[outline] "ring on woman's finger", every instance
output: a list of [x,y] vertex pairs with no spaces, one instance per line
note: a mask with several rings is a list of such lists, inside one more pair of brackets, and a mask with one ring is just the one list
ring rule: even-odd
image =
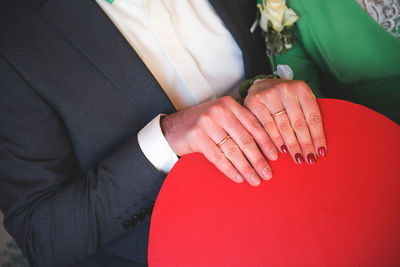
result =
[[231,138],[229,135],[227,135],[216,145],[219,147],[221,147],[225,142]]
[[273,114],[272,115],[273,118],[275,118],[275,117],[280,115],[286,113],[286,110],[284,109],[281,110]]

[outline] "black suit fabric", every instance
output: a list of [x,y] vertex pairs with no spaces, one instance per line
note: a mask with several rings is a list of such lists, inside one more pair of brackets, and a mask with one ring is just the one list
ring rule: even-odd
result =
[[[4,225],[15,239],[33,266],[64,266],[74,264],[86,259],[92,262],[98,262],[109,254],[109,260],[101,260],[102,263],[110,262],[109,266],[125,266],[127,260],[146,264],[147,241],[151,208],[165,177],[156,170],[143,154],[138,144],[136,133],[159,113],[173,113],[174,108],[164,92],[136,53],[96,3],[91,0],[17,0],[0,2],[0,207],[5,215]],[[255,1],[243,0],[212,0],[212,4],[242,50],[247,78],[268,71],[261,34],[249,34],[249,29],[255,18],[256,12]],[[115,255],[121,258],[120,264],[112,260]]]

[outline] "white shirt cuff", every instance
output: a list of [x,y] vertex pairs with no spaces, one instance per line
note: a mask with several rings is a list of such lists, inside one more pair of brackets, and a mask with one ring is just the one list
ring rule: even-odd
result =
[[160,171],[166,174],[171,170],[174,165],[178,160],[177,155],[173,152],[165,138],[162,132],[160,123],[160,119],[163,114],[160,114],[147,124],[143,129],[139,131],[137,136],[139,145],[142,151],[147,158],[153,165],[156,168]]

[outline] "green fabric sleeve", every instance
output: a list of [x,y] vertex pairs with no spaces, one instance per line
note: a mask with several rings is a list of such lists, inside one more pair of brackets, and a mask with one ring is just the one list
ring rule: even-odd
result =
[[[305,50],[301,42],[301,40],[297,40],[293,47],[284,54],[279,55],[276,59],[276,64],[283,64],[288,65],[292,68],[294,75],[294,80],[303,80],[309,85],[316,97],[325,97],[319,89],[318,69],[314,64],[311,58],[307,55]],[[298,34],[295,35],[299,36]]]

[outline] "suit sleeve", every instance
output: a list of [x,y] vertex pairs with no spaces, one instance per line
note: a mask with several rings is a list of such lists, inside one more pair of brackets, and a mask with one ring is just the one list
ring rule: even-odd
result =
[[293,47],[285,53],[277,57],[276,62],[278,64],[283,64],[288,65],[292,68],[294,75],[293,79],[298,80],[302,80],[306,82],[310,87],[317,98],[325,96],[322,93],[319,88],[319,73],[317,68],[311,58],[307,54],[303,46],[300,36],[299,32],[297,32],[296,35],[298,37]]
[[151,214],[152,204],[165,177],[155,169],[142,153],[135,133],[111,153],[97,162],[95,166],[86,173],[81,173],[68,135],[68,131],[61,118],[57,114],[4,59],[0,58],[0,206],[5,215],[4,223],[6,228],[15,239],[33,266],[60,266],[69,265],[83,259],[123,236]]

